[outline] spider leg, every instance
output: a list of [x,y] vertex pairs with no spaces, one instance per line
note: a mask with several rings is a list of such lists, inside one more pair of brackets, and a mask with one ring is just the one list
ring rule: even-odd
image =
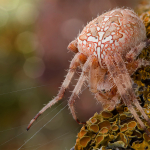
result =
[[[150,61],[148,61],[143,59],[139,59],[135,61],[131,64],[132,68],[128,69],[130,70],[129,74],[131,75],[139,68],[141,68],[141,66],[150,66]],[[136,100],[138,99],[133,99],[136,101],[134,101],[136,106],[141,112],[144,117],[145,115],[144,119],[145,117],[148,122],[150,125],[150,120],[149,119],[143,110],[141,106],[140,106],[138,101]],[[128,65],[127,68],[129,68]]]
[[146,40],[143,42],[142,42],[137,46],[131,49],[126,55],[126,60],[129,62],[135,61],[134,60],[141,52],[143,48],[149,46],[150,44],[150,39],[148,39]]
[[137,60],[138,64],[138,68],[142,67],[140,66],[146,66],[144,67],[149,66],[150,66],[150,61],[148,61],[143,59],[139,59]]
[[74,40],[71,42],[69,44],[67,48],[69,50],[75,53],[78,53],[77,42],[78,42],[76,38],[75,40]]
[[89,86],[90,90],[92,93],[96,93],[97,91],[98,76],[99,76],[100,67],[98,63],[98,62],[97,58],[95,61],[93,61],[92,65],[91,65],[89,73]]
[[61,100],[66,90],[69,85],[72,78],[76,70],[76,68],[81,64],[79,63],[84,63],[86,60],[86,56],[81,53],[77,53],[74,57],[72,61],[71,62],[69,69],[69,70],[63,83],[59,91],[57,96],[52,100],[38,112],[36,116],[31,120],[27,128],[27,130],[29,130],[31,126],[38,117],[45,111],[50,107],[60,100]]
[[[150,121],[148,117],[145,113],[143,109],[136,98],[135,94],[132,87],[131,79],[128,73],[124,62],[122,58],[119,54],[115,54],[114,56],[116,64],[117,64],[118,68],[123,75],[123,80],[127,82],[124,82],[126,89],[130,96],[132,101],[133,101],[133,103],[139,110],[143,116],[149,124],[150,126]],[[139,60],[139,64],[142,64],[142,61]]]
[[76,97],[77,97],[83,84],[86,79],[86,77],[87,77],[91,66],[94,60],[95,62],[97,58],[95,57],[97,56],[92,56],[91,54],[87,60],[82,69],[82,72],[78,81],[74,89],[70,98],[68,102],[69,107],[73,117],[79,124],[85,124],[81,122],[80,122],[77,117],[75,113],[74,105]]
[[[150,135],[149,131],[146,128],[144,124],[140,118],[139,117],[132,105],[132,102],[130,101],[130,97],[125,89],[125,84],[124,86],[123,78],[124,74],[128,74],[125,67],[125,70],[122,69],[123,72],[120,71],[119,73],[118,68],[116,68],[115,64],[111,56],[106,56],[105,58],[105,62],[109,71],[111,74],[113,78],[114,82],[116,85],[119,93],[125,104],[128,108],[129,110],[133,115],[136,120],[137,120],[141,127],[145,130],[148,135]],[[123,64],[119,62],[117,64],[122,67]],[[125,82],[127,82],[126,79]]]
[[150,66],[150,61],[149,61],[142,59],[138,59],[130,63],[126,63],[128,64],[126,66],[128,71],[130,75],[130,76],[134,74],[133,73],[137,71],[137,69],[141,68],[142,66],[147,67],[145,66]]

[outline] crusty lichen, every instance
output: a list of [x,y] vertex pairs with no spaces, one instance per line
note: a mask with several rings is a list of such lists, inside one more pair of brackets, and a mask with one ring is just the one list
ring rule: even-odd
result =
[[[112,150],[114,148],[118,148],[118,147],[126,149],[127,148],[129,149],[134,148],[135,150],[150,149],[150,139],[140,126],[135,120],[132,116],[132,115],[128,110],[126,106],[122,105],[120,105],[114,110],[110,112],[106,111],[102,111],[99,115],[97,112],[94,116],[87,121],[86,125],[83,126],[78,134],[75,147],[75,150],[95,150],[103,146],[103,150],[108,149]],[[150,132],[150,128],[144,120],[143,121]],[[150,108],[146,107],[147,105],[145,107],[145,111],[146,111]],[[149,115],[147,112],[146,113]]]
[[[81,129],[77,136],[75,148],[75,150],[99,150],[101,147],[101,150],[113,150],[117,148],[123,149],[134,150],[149,150],[150,148],[150,138],[143,130],[134,118],[133,118],[131,113],[129,112],[127,107],[121,104],[120,105],[116,107],[113,111],[107,111],[105,110],[100,113],[101,114],[95,113],[93,117],[89,119],[86,123]],[[137,84],[135,91],[137,96],[139,96],[138,98],[145,112],[150,119],[150,66],[146,66],[148,67],[143,67],[137,70],[132,77],[133,81]],[[137,9],[139,12],[140,16],[144,23],[147,31],[147,37],[150,38],[150,11],[147,11],[150,7],[144,4],[145,5],[139,5],[141,6]],[[150,48],[145,48],[138,57],[143,59],[150,60]],[[150,126],[148,126],[147,122],[141,117],[142,120],[149,131],[150,131]],[[139,111],[135,108],[138,114],[140,115]],[[140,13],[143,11],[145,13]]]

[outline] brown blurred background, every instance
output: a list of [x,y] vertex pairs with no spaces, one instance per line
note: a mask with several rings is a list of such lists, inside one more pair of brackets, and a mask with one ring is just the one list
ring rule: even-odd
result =
[[[10,150],[17,149],[43,126],[60,110],[65,106],[66,106],[68,98],[76,83],[80,73],[79,69],[73,80],[70,87],[64,97],[63,100],[48,110],[38,119],[36,124],[27,132],[26,127],[29,122],[42,107],[55,96],[56,96],[59,88],[60,87],[69,66],[69,61],[73,58],[74,54],[72,52],[68,52],[67,47],[69,43],[76,38],[78,34],[89,21],[106,11],[110,10],[117,7],[134,8],[138,5],[138,0],[59,0],[0,0],[0,149],[4,150],[8,149]],[[74,145],[77,132],[78,132],[81,126],[74,121],[67,107],[60,113],[47,125],[28,142],[23,148],[28,150],[39,149],[62,150],[60,149],[69,150]],[[77,100],[75,104],[77,115],[81,121],[85,121],[91,117],[96,112],[98,112],[102,109],[100,104],[98,104],[91,93],[83,86],[83,92]],[[59,105],[63,102],[61,106]]]

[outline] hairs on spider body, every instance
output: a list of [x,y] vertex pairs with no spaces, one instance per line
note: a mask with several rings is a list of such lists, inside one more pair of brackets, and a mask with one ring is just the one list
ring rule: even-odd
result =
[[150,121],[143,109],[140,105],[137,99],[132,87],[131,76],[136,70],[142,66],[150,65],[150,62],[142,59],[136,59],[141,52],[143,48],[150,45],[150,40],[147,39],[146,34],[146,30],[144,25],[141,19],[136,15],[134,11],[127,9],[114,9],[99,16],[87,24],[77,38],[69,44],[68,49],[76,53],[70,64],[69,70],[65,79],[56,97],[40,110],[38,114],[31,120],[27,128],[27,131],[36,119],[48,108],[52,106],[62,98],[72,79],[77,67],[82,66],[82,72],[76,85],[68,102],[69,107],[73,117],[78,123],[83,124],[78,119],[75,113],[74,104],[75,100],[79,93],[82,86],[85,81],[88,81],[90,91],[95,94],[96,99],[102,103],[104,109],[111,111],[122,101],[127,106],[129,110],[140,125],[147,133],[149,136],[150,134],[144,124],[136,112],[134,106],[139,110],[144,118],[150,126]]

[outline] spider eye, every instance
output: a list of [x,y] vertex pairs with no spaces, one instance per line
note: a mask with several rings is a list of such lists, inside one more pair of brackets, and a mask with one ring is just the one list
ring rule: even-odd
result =
[[114,21],[110,22],[113,23],[114,23]]
[[101,92],[106,93],[105,89],[102,89]]

